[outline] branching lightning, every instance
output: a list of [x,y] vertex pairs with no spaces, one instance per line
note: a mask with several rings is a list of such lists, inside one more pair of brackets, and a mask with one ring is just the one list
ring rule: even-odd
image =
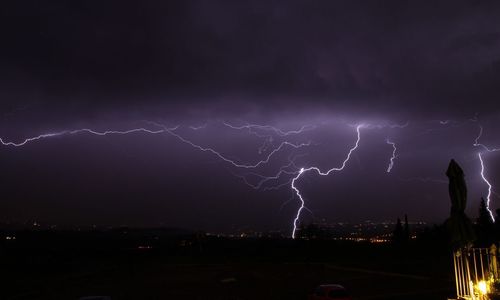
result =
[[[180,125],[169,127],[158,122],[144,121],[147,126],[123,130],[113,130],[99,131],[87,128],[46,133],[24,139],[20,141],[10,141],[0,138],[1,145],[12,147],[21,147],[33,142],[51,138],[83,134],[87,134],[99,136],[114,135],[124,135],[137,133],[152,134],[164,134],[172,137],[198,151],[207,152],[228,164],[231,173],[239,178],[248,186],[257,190],[275,190],[289,186],[291,193],[299,199],[299,207],[295,213],[293,220],[292,238],[296,237],[298,225],[304,210],[308,210],[304,196],[297,185],[302,176],[309,172],[314,172],[321,176],[327,176],[333,173],[342,171],[349,162],[353,154],[360,146],[362,129],[405,128],[409,123],[400,124],[380,123],[373,124],[365,123],[350,126],[356,129],[356,139],[339,166],[324,170],[318,166],[300,167],[304,162],[297,162],[299,158],[305,157],[306,153],[300,149],[309,147],[313,145],[313,141],[301,142],[295,142],[296,136],[308,131],[316,129],[317,125],[305,125],[295,130],[284,130],[270,125],[246,124],[237,126],[224,121],[219,122],[229,130],[238,130],[263,140],[263,145],[257,147],[259,156],[254,162],[248,162],[231,158],[222,152],[212,147],[199,144],[185,136]],[[493,220],[493,214],[489,208],[491,195],[496,194],[492,185],[486,176],[484,153],[500,151],[500,149],[491,148],[479,142],[484,129],[480,126],[480,131],[473,145],[482,149],[478,154],[481,166],[481,178],[488,187],[487,208]],[[391,173],[398,155],[397,143],[388,138],[384,141],[393,148],[387,166],[386,172]],[[280,158],[285,150],[290,152],[287,161],[279,167],[273,171],[269,171],[271,160],[276,160],[276,155]],[[200,123],[202,125],[183,127],[195,131],[208,129],[210,123]],[[407,181],[420,180],[424,182],[432,181],[441,183],[441,181],[425,178],[401,179]],[[446,120],[438,122],[442,125],[448,125],[450,121]]]
[[282,142],[279,146],[271,151],[264,159],[257,162],[253,164],[247,164],[236,161],[228,158],[219,152],[209,147],[204,147],[197,144],[187,139],[171,130],[164,125],[154,122],[149,122],[152,124],[163,128],[165,132],[175,137],[179,140],[203,152],[208,152],[214,154],[222,160],[232,165],[237,168],[254,169],[268,163],[274,154],[275,154],[287,146],[292,148],[297,149],[311,145],[311,142],[295,144],[287,141]]
[[[481,168],[480,172],[480,176],[487,186],[488,187],[488,191],[486,199],[486,207],[490,215],[492,220],[495,221],[494,215],[490,209],[491,196],[493,191],[493,189],[492,185],[486,177],[485,174],[485,166],[483,158],[483,153],[485,152],[477,152],[480,163]],[[474,142],[473,146],[482,148],[484,151],[489,152],[493,152],[500,151],[500,149],[498,148],[490,148],[483,144],[479,143],[479,140],[482,136],[483,132],[483,128],[480,124],[479,127],[479,133]]]
[[5,146],[10,146],[19,147],[24,146],[29,143],[43,139],[67,135],[73,135],[83,133],[87,133],[100,136],[103,136],[116,134],[123,135],[141,132],[143,133],[154,134],[166,133],[177,138],[179,140],[203,152],[209,152],[215,155],[224,161],[229,163],[238,168],[249,168],[247,169],[257,168],[269,162],[273,155],[274,155],[285,147],[291,147],[296,149],[307,146],[310,146],[311,142],[295,144],[287,141],[283,142],[277,147],[272,150],[265,158],[253,164],[244,164],[228,158],[217,151],[209,147],[203,147],[185,138],[179,134],[174,132],[180,127],[177,126],[170,128],[162,124],[154,122],[147,122],[153,125],[161,128],[162,129],[155,130],[144,128],[136,128],[124,131],[109,130],[101,132],[86,128],[82,129],[61,131],[58,132],[42,134],[34,137],[27,138],[20,142],[4,141],[1,137],[0,140],[1,144]]
[[[99,136],[103,136],[115,134],[122,135],[136,133],[159,134],[165,133],[194,148],[203,152],[208,152],[216,156],[225,162],[238,169],[256,169],[268,163],[275,154],[287,147],[294,149],[310,146],[312,142],[302,143],[293,143],[288,141],[284,141],[270,151],[265,158],[255,163],[244,163],[236,161],[227,157],[220,152],[210,147],[205,147],[195,143],[175,132],[181,126],[170,127],[156,122],[148,121],[144,122],[161,129],[152,129],[141,127],[123,131],[114,130],[98,131],[86,128],[74,130],[66,130],[57,132],[41,134],[37,136],[27,138],[20,142],[6,141],[0,137],[1,144],[5,146],[20,147],[27,145],[29,143],[49,138],[86,133]],[[266,138],[271,145],[274,137],[270,134],[262,134],[257,131],[269,131],[281,137],[286,137],[290,135],[296,135],[315,128],[315,126],[310,125],[306,125],[297,130],[287,131],[282,130],[269,125],[264,125],[250,124],[242,126],[234,126],[224,121],[223,125],[236,130],[241,130],[246,129],[249,133],[261,138]],[[255,189],[259,189],[267,182],[280,179],[283,175],[294,176],[299,173],[298,168],[295,164],[295,158],[301,155],[297,155],[286,165],[281,167],[277,173],[273,176],[264,176],[255,172],[246,174],[256,176],[261,179],[256,184],[252,184],[247,180],[245,176],[241,177],[247,184]],[[266,187],[263,190],[278,189],[291,183],[292,179],[289,180],[276,186]],[[199,126],[188,126],[193,130],[200,130],[206,128],[207,124]],[[264,152],[260,147],[259,153]],[[334,170],[332,168],[328,173]]]
[[[122,135],[141,132],[146,133],[153,134],[157,134],[165,132],[165,130],[153,130],[145,128],[137,128],[129,130],[124,131],[120,131],[110,130],[101,132],[85,128],[83,129],[71,130],[61,131],[53,133],[48,133],[29,138],[17,143],[15,142],[7,142],[0,138],[0,143],[5,146],[10,146],[19,147],[24,146],[28,143],[43,139],[61,136],[68,135],[73,135],[82,133],[86,133],[101,136],[117,134]],[[168,128],[169,131],[176,130],[178,126],[172,128]]]
[[297,224],[300,218],[301,213],[305,208],[305,202],[303,197],[300,191],[295,184],[298,179],[304,174],[310,171],[315,171],[319,175],[324,176],[328,176],[330,173],[340,171],[344,169],[347,163],[350,159],[353,152],[358,148],[361,137],[360,130],[366,125],[361,124],[356,126],[357,138],[355,144],[349,151],[346,157],[342,163],[340,167],[335,167],[323,172],[317,167],[301,168],[298,173],[297,176],[292,179],[291,184],[292,189],[294,190],[300,202],[300,206],[298,210],[295,218],[293,224],[292,238],[296,238]]
[[479,133],[474,142],[473,146],[478,147],[480,147],[484,149],[485,151],[490,152],[495,152],[500,151],[500,148],[490,148],[483,144],[479,143],[479,139],[482,137],[483,131],[483,127],[481,126],[479,126]]
[[[233,174],[237,177],[241,178],[245,184],[256,190],[260,189],[267,190],[276,190],[281,188],[290,184],[292,179],[291,176],[294,176],[298,174],[300,168],[295,164],[297,158],[305,156],[304,154],[300,155],[295,155],[293,158],[289,159],[289,163],[281,167],[275,175],[269,176],[265,176],[261,174],[254,172],[247,173],[243,175]],[[264,187],[265,184],[271,181],[276,181],[282,178],[284,175],[290,178],[283,183],[277,185]],[[255,183],[251,183],[248,179],[249,175],[260,179]]]
[[233,125],[227,122],[223,121],[222,123],[229,128],[237,130],[241,130],[245,129],[249,131],[249,133],[253,134],[259,137],[267,137],[270,135],[262,135],[254,130],[268,131],[272,131],[277,135],[283,137],[291,135],[300,134],[306,131],[312,130],[317,127],[313,125],[305,125],[301,126],[298,130],[284,131],[280,129],[270,125],[249,124],[238,126]]
[[[43,134],[28,138],[20,142],[6,141],[0,138],[1,144],[5,146],[21,147],[33,142],[49,138],[86,133],[99,136],[103,136],[116,134],[121,135],[136,133],[159,134],[167,134],[199,151],[210,153],[237,169],[256,170],[270,162],[273,156],[280,152],[286,147],[295,150],[312,145],[311,141],[304,143],[293,143],[287,140],[282,141],[278,146],[273,146],[274,137],[284,138],[294,135],[298,135],[317,127],[313,125],[305,125],[296,130],[285,131],[270,125],[248,124],[240,126],[236,126],[226,122],[221,123],[232,130],[246,130],[249,134],[265,139],[264,145],[259,148],[259,155],[266,150],[268,146],[272,148],[264,158],[254,163],[246,163],[229,158],[213,148],[200,145],[186,138],[176,130],[181,126],[168,127],[157,122],[145,121],[149,126],[160,128],[156,129],[141,127],[123,131],[115,130],[98,131],[86,128],[74,130],[68,130]],[[379,129],[387,127],[394,128],[405,128],[409,122],[401,125],[395,124],[374,125],[370,124],[355,125],[357,136],[354,146],[348,152],[340,167],[336,167],[323,171],[318,167],[301,168],[297,166],[296,159],[306,154],[295,154],[288,159],[288,163],[280,167],[274,175],[267,176],[255,171],[250,172],[243,175],[233,174],[242,179],[244,183],[255,189],[273,190],[288,186],[300,200],[300,206],[294,219],[292,237],[295,238],[298,222],[303,210],[307,210],[303,196],[296,184],[302,175],[310,171],[314,171],[321,176],[327,176],[333,172],[342,171],[359,145],[361,137],[361,128],[372,128]],[[392,169],[396,155],[396,144],[388,140],[386,142],[394,147],[387,172]],[[199,126],[188,126],[193,130],[200,130],[207,127],[207,122]],[[257,178],[257,181],[250,182],[249,177]],[[277,182],[276,185],[267,185],[272,182]]]
[[258,153],[261,154],[267,151],[269,147],[272,147],[275,139],[275,136],[280,137],[287,137],[293,135],[297,135],[312,130],[317,127],[313,125],[304,125],[297,130],[284,131],[280,129],[270,125],[248,124],[237,126],[225,121],[221,121],[222,124],[227,127],[234,130],[245,130],[250,134],[260,138],[264,139],[263,143],[258,149]]

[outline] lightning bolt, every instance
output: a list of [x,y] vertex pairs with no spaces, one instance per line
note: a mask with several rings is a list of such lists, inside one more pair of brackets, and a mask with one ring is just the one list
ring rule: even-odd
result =
[[282,142],[279,146],[271,151],[267,156],[267,157],[253,164],[249,164],[238,162],[227,157],[222,154],[214,149],[209,147],[204,147],[193,142],[185,138],[171,130],[164,125],[159,123],[154,122],[150,122],[150,123],[163,128],[165,132],[175,137],[179,140],[203,152],[208,152],[218,157],[222,160],[232,165],[237,168],[254,169],[268,163],[272,157],[274,155],[287,146],[292,148],[297,149],[311,145],[311,142],[295,144],[287,141]]
[[490,216],[494,223],[495,221],[495,219],[492,212],[489,207],[490,203],[490,199],[492,192],[492,186],[490,182],[487,179],[484,174],[484,169],[485,171],[484,164],[482,156],[482,153],[478,153],[479,160],[481,165],[481,171],[480,173],[483,180],[487,185],[488,187],[488,192],[487,196],[486,207],[490,215]]
[[203,124],[198,126],[189,126],[189,128],[196,131],[202,129],[206,128],[208,124],[206,123]]
[[[386,122],[378,123],[374,123],[368,124],[368,123],[363,125],[363,128],[372,129],[380,129],[389,128],[394,129],[398,128],[399,129],[403,129],[409,126],[410,122],[408,121],[406,121],[406,122],[402,124]],[[355,126],[357,125],[350,124],[350,126]]]
[[346,157],[342,163],[340,167],[336,167],[326,170],[328,171],[323,172],[317,167],[301,168],[298,173],[296,177],[293,178],[291,182],[291,186],[294,191],[300,202],[300,206],[298,210],[295,218],[293,224],[292,238],[295,239],[296,235],[297,228],[297,224],[300,218],[301,213],[305,208],[305,201],[300,191],[296,186],[295,183],[299,180],[302,175],[310,171],[315,171],[319,175],[324,176],[328,176],[330,173],[335,172],[342,171],[345,167],[347,163],[350,159],[353,152],[358,148],[361,137],[360,130],[365,127],[364,123],[356,126],[357,138],[355,144],[349,151]]
[[295,144],[287,141],[282,142],[279,146],[275,148],[263,159],[253,164],[247,164],[235,161],[223,155],[219,152],[209,147],[204,147],[193,142],[174,132],[180,127],[177,126],[170,128],[162,124],[150,121],[146,121],[148,123],[161,128],[162,129],[154,130],[141,127],[123,131],[111,130],[103,131],[101,132],[86,128],[74,130],[68,130],[51,133],[47,133],[28,138],[20,142],[5,141],[4,139],[0,138],[0,143],[5,146],[22,147],[29,143],[40,140],[50,138],[68,135],[74,135],[84,133],[100,136],[113,135],[117,134],[119,135],[123,135],[141,132],[143,133],[154,134],[166,133],[191,146],[203,152],[209,152],[215,155],[224,161],[229,163],[238,168],[246,168],[248,169],[257,168],[268,163],[274,155],[286,147],[298,149],[306,146],[310,146],[311,142]]
[[396,153],[397,149],[396,147],[396,143],[391,141],[388,139],[386,139],[386,143],[392,146],[393,147],[392,156],[390,158],[388,167],[386,171],[388,173],[390,173],[394,165],[394,161],[396,157]]
[[[165,132],[164,130],[153,130],[145,128],[137,128],[124,131],[120,131],[110,130],[101,132],[90,129],[85,128],[83,129],[71,130],[67,130],[58,132],[42,134],[37,136],[28,138],[18,143],[9,141],[7,142],[0,137],[0,143],[5,146],[9,146],[20,147],[32,142],[44,139],[49,138],[67,135],[74,135],[84,133],[101,136],[111,135],[117,134],[122,135],[141,132],[146,133],[153,134],[157,134]],[[178,126],[172,128],[168,128],[169,131],[176,130]]]
[[[296,159],[305,156],[305,154],[299,154],[301,155],[296,155],[292,158],[289,158],[289,163],[281,167],[276,174],[271,176],[267,176],[254,172],[247,173],[243,175],[232,174],[237,177],[241,178],[245,184],[256,190],[260,189],[268,182],[278,180],[285,176],[294,176],[298,174],[300,168],[295,163]],[[290,179],[285,182],[277,185],[263,188],[264,191],[271,190],[276,190],[288,185],[292,179]],[[248,181],[248,177],[250,176],[259,178],[260,180],[255,184]]]
[[304,125],[297,130],[284,131],[276,127],[269,125],[251,124],[247,124],[239,126],[234,125],[224,121],[221,121],[222,124],[227,127],[234,130],[246,130],[250,134],[255,136],[259,138],[264,138],[263,144],[259,147],[258,152],[260,154],[266,152],[268,148],[272,146],[274,141],[274,137],[273,134],[279,137],[287,137],[291,135],[296,135],[301,134],[307,131],[315,129],[317,127],[314,125]]
[[[41,134],[37,136],[27,138],[19,142],[7,141],[0,137],[0,143],[5,146],[22,147],[32,142],[55,137],[82,134],[88,134],[100,136],[113,135],[123,135],[136,133],[159,134],[167,134],[175,138],[179,141],[197,150],[210,153],[236,169],[255,170],[269,163],[274,156],[286,148],[297,150],[301,148],[311,146],[311,141],[304,143],[293,143],[287,140],[282,141],[278,146],[272,148],[275,136],[282,138],[300,134],[306,131],[315,129],[316,125],[305,125],[296,130],[286,131],[269,125],[249,124],[237,126],[222,121],[222,125],[234,130],[245,130],[250,134],[266,140],[265,144],[259,148],[259,155],[269,147],[272,147],[265,157],[253,163],[243,162],[232,159],[213,148],[198,144],[180,134],[177,130],[180,126],[169,127],[157,122],[143,121],[155,129],[142,127],[125,130],[114,130],[98,131],[86,128],[74,130],[66,130],[57,132]],[[296,213],[293,223],[292,239],[296,237],[297,225],[304,210],[308,210],[305,205],[305,200],[296,184],[300,179],[302,175],[308,172],[315,172],[321,176],[327,176],[332,173],[342,171],[350,160],[353,153],[358,147],[361,139],[361,129],[366,128],[372,129],[391,128],[404,128],[408,126],[408,122],[404,124],[366,124],[350,125],[356,128],[356,142],[349,150],[340,166],[323,171],[318,167],[313,166],[299,168],[296,163],[296,159],[304,154],[295,155],[273,175],[265,176],[257,172],[251,172],[239,177],[251,188],[269,190],[290,186],[292,191],[300,202],[300,206]],[[387,139],[386,143],[392,146],[393,150],[387,172],[392,170],[397,151],[395,143]],[[188,126],[189,129],[197,131],[207,127],[206,123],[199,126]],[[249,181],[248,176],[255,176],[259,181],[253,183]],[[282,182],[274,186],[269,186],[268,183],[276,181]]]
[[282,137],[296,134],[300,134],[306,131],[312,130],[317,127],[313,125],[305,125],[301,126],[298,130],[284,131],[280,129],[270,125],[250,124],[243,125],[239,126],[236,126],[224,121],[222,121],[223,124],[231,129],[240,130],[246,129],[251,133],[260,137],[268,137],[268,135],[259,135],[255,130],[255,129],[263,131],[272,131],[277,135]]
[[484,149],[485,151],[490,152],[495,152],[500,151],[500,148],[490,148],[483,144],[479,143],[479,140],[482,136],[483,132],[483,128],[480,124],[479,126],[479,133],[474,142],[473,146],[478,147],[480,147]]
[[[478,152],[478,156],[480,163],[481,168],[480,172],[480,176],[487,186],[488,187],[488,191],[486,199],[486,207],[490,215],[491,219],[495,222],[495,219],[493,214],[490,208],[491,197],[493,190],[492,184],[488,180],[485,175],[485,166],[483,158],[483,152]],[[479,143],[479,140],[482,136],[483,132],[483,128],[480,124],[479,127],[479,133],[474,142],[473,146],[482,148],[484,151],[489,152],[493,152],[500,151],[500,149],[498,148],[490,148],[483,144]]]
[[[203,152],[208,152],[216,156],[223,161],[238,169],[255,169],[268,163],[274,155],[286,147],[297,149],[311,145],[311,142],[297,144],[287,141],[281,142],[278,147],[274,148],[265,158],[253,164],[247,163],[242,163],[229,158],[218,151],[210,147],[204,147],[189,140],[175,132],[179,127],[179,125],[170,128],[163,124],[150,121],[143,121],[161,129],[151,129],[142,127],[126,130],[114,130],[98,131],[86,128],[73,130],[67,130],[41,134],[37,136],[27,138],[19,142],[7,141],[0,137],[0,143],[5,146],[20,147],[24,146],[32,142],[50,138],[81,134],[85,133],[98,136],[115,135],[124,135],[136,133],[161,134],[165,133],[194,148]],[[285,131],[269,125],[263,125],[249,124],[242,126],[234,126],[226,122],[222,123],[229,128],[240,130],[246,129],[251,134],[269,139],[272,144],[272,135],[268,134],[264,135],[256,131],[269,131],[281,137],[303,133],[305,131],[314,129],[316,127],[311,125],[306,125],[297,130]],[[295,164],[295,157],[286,165],[280,168],[278,172],[273,176],[264,176],[257,173],[251,173],[256,176],[260,177],[260,181],[254,185],[248,182],[246,177],[242,177],[246,183],[256,189],[260,189],[264,184],[272,180],[279,180],[283,175],[292,176],[299,174],[298,168]],[[265,188],[265,190],[280,188],[294,182],[290,179],[284,183],[274,186]],[[198,130],[206,128],[207,124],[199,126],[190,126],[189,128],[193,130]],[[334,170],[334,169],[327,171],[327,174]],[[304,210],[303,206],[300,211]],[[261,153],[261,148],[258,152]]]

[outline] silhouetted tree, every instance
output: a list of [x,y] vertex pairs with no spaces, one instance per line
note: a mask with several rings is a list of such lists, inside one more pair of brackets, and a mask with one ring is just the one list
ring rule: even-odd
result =
[[500,241],[500,209],[496,209],[496,216],[494,224],[494,232],[495,242],[496,242]]
[[409,227],[407,214],[405,214],[405,219],[404,230],[403,235],[404,233],[404,240],[407,241],[410,239],[410,231]]
[[476,228],[478,239],[478,243],[481,246],[488,246],[494,242],[494,224],[491,216],[488,210],[485,199],[481,198],[479,209],[479,215],[477,221]]
[[440,248],[442,247],[448,249],[449,245],[448,241],[450,240],[449,231],[445,224],[439,225],[434,225],[430,227],[425,227],[423,231],[418,235],[418,241],[427,244],[432,245],[432,247]]
[[397,222],[393,233],[393,242],[398,243],[400,243],[404,241],[404,231],[400,218],[397,218]]
[[297,238],[302,239],[306,238],[306,224],[302,222],[301,222],[297,229],[296,236]]
[[318,238],[320,235],[320,230],[318,225],[313,223],[311,223],[307,225],[306,230],[307,237],[310,239],[318,239]]
[[304,239],[312,240],[317,239],[328,239],[331,235],[331,233],[325,228],[315,223],[311,223],[307,224],[307,225],[303,223],[302,222],[298,229],[297,233],[297,237]]

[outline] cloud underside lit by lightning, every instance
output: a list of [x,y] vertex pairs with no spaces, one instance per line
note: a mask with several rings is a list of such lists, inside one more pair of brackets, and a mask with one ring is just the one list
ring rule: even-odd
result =
[[[148,121],[147,123],[160,128],[156,130],[141,127],[123,131],[109,130],[101,132],[86,128],[82,129],[62,131],[51,133],[42,134],[34,137],[27,138],[21,142],[17,142],[6,141],[0,138],[0,143],[5,146],[22,147],[32,142],[44,139],[58,137],[68,135],[73,135],[85,133],[99,136],[114,135],[125,135],[135,133],[157,134],[166,133],[176,138],[182,142],[204,152],[209,152],[217,156],[224,161],[238,168],[245,168],[252,169],[267,164],[274,155],[285,147],[289,147],[297,149],[303,147],[310,146],[311,142],[305,143],[294,143],[286,141],[279,144],[279,146],[272,150],[264,159],[260,160],[253,164],[247,164],[238,162],[228,158],[219,152],[209,147],[203,147],[174,132],[180,127],[178,125],[170,128],[162,124],[156,122]],[[192,130],[198,130],[198,128]]]
[[[226,163],[231,167],[230,172],[251,188],[264,191],[273,190],[289,187],[295,198],[299,199],[299,206],[293,218],[292,238],[296,238],[297,228],[303,211],[307,209],[304,196],[297,185],[303,175],[312,172],[320,176],[327,176],[336,172],[342,172],[361,143],[361,129],[380,129],[384,128],[403,129],[408,126],[408,122],[402,125],[385,123],[379,124],[364,123],[348,126],[355,129],[356,137],[355,143],[349,149],[340,166],[325,170],[318,166],[301,166],[297,161],[308,154],[303,151],[316,144],[311,141],[303,142],[291,142],[305,132],[317,129],[317,125],[305,125],[296,130],[285,130],[269,125],[252,124],[236,125],[223,121],[219,122],[228,130],[240,131],[262,140],[263,142],[257,149],[256,154],[259,158],[252,162],[246,162],[229,158],[226,154],[211,147],[201,145],[187,138],[180,131],[180,125],[169,127],[158,122],[144,121],[147,126],[120,131],[114,130],[98,131],[86,128],[73,130],[66,130],[30,137],[18,142],[8,141],[0,137],[0,143],[5,146],[19,148],[33,142],[51,138],[87,134],[99,136],[141,134],[168,135],[198,151],[210,153]],[[483,149],[478,154],[481,165],[481,178],[488,185],[487,208],[493,220],[493,215],[489,207],[491,198],[494,191],[485,174],[485,166],[482,154],[486,152],[494,152],[500,149],[493,149],[479,143],[483,130],[480,126],[480,133],[473,145]],[[386,143],[392,147],[386,172],[390,173],[395,165],[395,161],[398,156],[396,143],[386,138]],[[278,153],[284,153],[286,150],[288,154],[287,161],[276,168],[273,161],[278,159]],[[195,131],[205,130],[210,123],[202,123],[197,126],[189,126],[185,128]],[[273,168],[275,172],[269,172],[269,168]]]
[[[33,137],[31,137],[19,142],[6,141],[0,138],[0,142],[5,146],[21,147],[33,142],[45,139],[64,136],[82,134],[88,134],[100,136],[113,135],[124,135],[136,133],[157,134],[167,134],[188,145],[200,151],[209,152],[236,169],[250,169],[254,171],[242,175],[234,174],[242,179],[245,183],[255,189],[271,190],[280,188],[290,186],[299,198],[302,204],[298,210],[294,223],[294,229],[291,236],[295,238],[296,225],[301,213],[305,208],[303,199],[295,183],[300,177],[303,174],[310,171],[315,171],[322,176],[326,176],[333,172],[342,170],[350,159],[352,153],[358,146],[360,139],[360,130],[364,125],[355,126],[358,138],[355,145],[349,152],[341,167],[337,168],[333,168],[323,172],[317,167],[300,168],[296,164],[296,159],[305,155],[303,154],[296,154],[288,158],[288,163],[280,167],[278,171],[272,176],[263,175],[256,170],[269,163],[273,156],[277,153],[282,151],[286,147],[296,150],[305,147],[310,146],[312,142],[302,143],[293,143],[287,140],[281,142],[270,150],[264,158],[254,163],[244,163],[230,159],[226,156],[212,148],[199,145],[188,139],[175,131],[181,126],[166,127],[168,126],[156,122],[146,121],[146,123],[157,128],[153,129],[141,127],[123,131],[114,130],[100,131],[84,128],[85,129],[69,130],[43,134]],[[296,130],[285,131],[269,125],[247,124],[240,126],[236,126],[226,122],[221,123],[228,128],[235,130],[245,130],[250,134],[270,141],[275,136],[285,138],[294,135],[298,135],[316,128],[314,125],[305,125]],[[193,130],[200,130],[206,128],[206,123],[200,126],[193,126],[187,127]],[[256,183],[251,183],[248,179],[249,175],[259,179]],[[403,125],[390,125],[394,128],[404,128],[407,124]],[[271,182],[277,182],[277,184],[265,186],[264,185]],[[373,128],[383,128],[379,125],[374,126],[370,125]],[[263,151],[262,146],[257,153],[261,154]],[[284,177],[288,178],[284,182],[280,182]],[[268,145],[272,145],[273,139]]]

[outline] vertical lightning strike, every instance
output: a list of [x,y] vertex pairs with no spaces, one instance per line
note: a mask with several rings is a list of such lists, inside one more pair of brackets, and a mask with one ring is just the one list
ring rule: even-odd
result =
[[[170,128],[157,122],[143,121],[153,126],[161,128],[155,130],[141,127],[123,131],[114,130],[98,131],[86,128],[74,130],[67,130],[41,134],[37,136],[26,138],[20,142],[6,141],[0,137],[0,144],[5,146],[20,147],[27,145],[29,143],[49,138],[86,133],[99,136],[114,135],[123,135],[137,133],[159,134],[164,133],[171,135],[180,141],[194,148],[203,152],[208,152],[215,155],[222,160],[239,169],[255,169],[268,163],[274,155],[286,147],[297,149],[311,145],[312,142],[296,144],[288,141],[284,141],[270,151],[265,158],[253,164],[241,163],[228,158],[218,151],[212,148],[199,145],[187,139],[176,132],[180,125]],[[291,159],[288,165],[281,167],[278,173],[273,176],[262,176],[257,173],[252,173],[262,179],[255,185],[251,184],[243,178],[247,184],[256,189],[260,188],[267,182],[273,180],[277,180],[286,175],[292,177],[298,174],[294,179],[290,179],[280,185],[272,187],[268,187],[265,189],[276,189],[292,183],[292,186],[303,202],[302,198],[299,191],[293,184],[305,170],[298,171],[298,167],[295,164],[295,159]],[[314,129],[316,127],[311,125],[302,126],[299,130],[284,131],[275,127],[267,125],[256,125],[252,124],[239,127],[224,123],[225,126],[238,130],[247,129],[249,133],[263,138],[270,139],[269,145],[272,143],[272,135],[259,133],[255,130],[265,131],[269,131],[278,136],[284,137],[299,134],[305,131]],[[330,172],[343,169],[353,150],[349,152],[348,158],[343,163],[341,168],[333,168],[324,173],[317,168],[308,168],[307,171],[315,169],[320,175],[328,175]],[[199,126],[190,126],[189,128],[193,130],[199,130],[205,128],[207,123]],[[306,208],[302,205],[296,218],[298,218],[302,210]],[[357,129],[359,138],[359,131],[360,125]]]
[[389,164],[387,169],[386,172],[389,173],[390,173],[394,165],[394,161],[396,157],[396,153],[397,149],[396,147],[396,143],[391,141],[388,139],[386,139],[386,143],[392,146],[393,148],[392,156],[390,158]]
[[323,172],[317,167],[300,168],[298,175],[292,179],[291,184],[292,189],[294,190],[300,202],[300,206],[298,210],[295,218],[293,224],[292,238],[295,239],[296,236],[297,224],[300,218],[301,212],[305,209],[305,202],[303,197],[299,190],[295,184],[298,179],[305,173],[309,171],[314,171],[318,173],[318,175],[324,176],[328,176],[330,173],[343,170],[350,159],[352,154],[358,147],[361,138],[360,129],[366,126],[364,124],[356,125],[357,139],[355,144],[349,151],[346,157],[342,163],[340,167],[335,167],[330,169],[325,172]]
[[297,224],[300,218],[300,216],[302,211],[305,207],[305,202],[300,192],[300,191],[295,185],[296,180],[298,180],[305,170],[304,168],[301,168],[298,175],[292,179],[291,186],[295,193],[299,199],[300,203],[300,206],[298,210],[294,219],[293,224],[292,239],[295,239],[296,236]]
[[492,192],[492,186],[485,176],[484,174],[485,166],[484,168],[484,163],[482,157],[482,153],[478,153],[478,156],[480,161],[481,167],[481,171],[480,173],[483,180],[487,185],[488,187],[488,192],[487,196],[486,207],[490,215],[490,216],[494,223],[495,221],[495,219],[492,212],[489,207],[490,203],[490,199]]
[[[493,188],[491,184],[486,177],[484,173],[485,171],[485,166],[482,155],[484,153],[480,152],[479,151],[478,156],[481,167],[480,175],[483,180],[488,187],[488,193],[486,199],[486,207],[489,213],[492,220],[495,221],[494,215],[490,209],[491,195],[493,191]],[[500,148],[490,148],[483,144],[479,143],[479,140],[482,136],[483,132],[483,128],[480,124],[479,127],[479,131],[478,135],[475,140],[473,146],[482,148],[487,152],[493,152],[500,151]]]
[[[124,135],[134,133],[167,134],[199,151],[211,153],[223,161],[238,169],[250,169],[254,170],[270,162],[271,158],[286,147],[295,150],[304,147],[311,146],[312,142],[304,143],[293,143],[285,139],[279,145],[273,146],[273,137],[286,137],[299,134],[317,128],[313,125],[306,125],[296,130],[287,131],[268,125],[249,124],[241,126],[235,126],[228,123],[222,122],[226,127],[236,130],[245,130],[249,133],[258,137],[266,139],[266,143],[259,149],[259,153],[268,152],[261,160],[255,163],[244,163],[229,158],[215,149],[197,144],[177,132],[178,126],[171,128],[159,123],[148,121],[144,122],[160,129],[150,129],[141,127],[123,131],[106,130],[101,132],[86,128],[49,133],[27,138],[20,142],[5,141],[0,137],[0,143],[5,146],[21,147],[31,142],[53,137],[79,134],[84,133],[101,136],[116,134]],[[273,176],[265,176],[255,172],[247,174],[241,177],[245,183],[255,189],[278,189],[285,186],[291,186],[292,192],[299,198],[300,206],[293,221],[292,239],[296,237],[297,225],[303,211],[307,209],[304,198],[296,184],[303,174],[310,171],[314,171],[321,176],[327,176],[331,173],[342,171],[350,160],[353,153],[360,144],[362,128],[379,129],[387,127],[394,128],[403,128],[409,125],[405,124],[381,124],[377,125],[369,124],[361,124],[355,125],[357,138],[355,143],[349,150],[345,158],[340,166],[323,171],[318,167],[299,168],[295,163],[295,158],[289,158],[289,163],[283,166]],[[396,144],[388,139],[385,142],[393,147],[392,155],[386,172],[391,172],[397,155]],[[257,183],[250,183],[245,176],[253,176],[258,179]],[[206,123],[199,126],[189,126],[193,130],[199,130],[204,128],[208,125]],[[279,184],[274,186],[265,186],[272,181],[283,181]],[[272,146],[269,152],[265,149]],[[488,200],[491,193],[491,184]],[[476,146],[479,136],[474,145]]]

